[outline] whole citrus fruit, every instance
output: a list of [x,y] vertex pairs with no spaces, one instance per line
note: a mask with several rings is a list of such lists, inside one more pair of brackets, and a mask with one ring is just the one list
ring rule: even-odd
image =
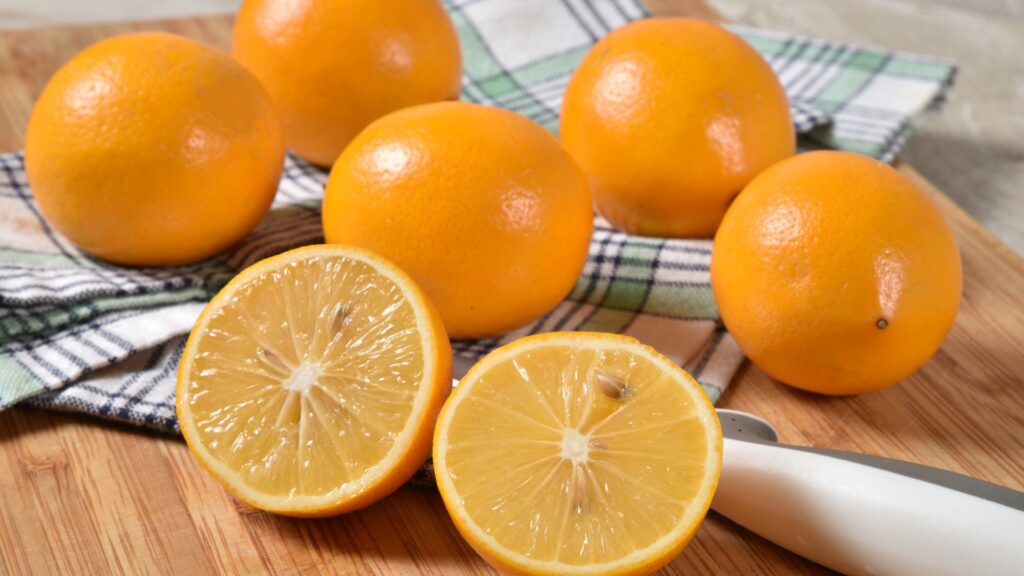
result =
[[265,214],[276,191],[285,156],[282,131],[271,102],[256,79],[230,57],[196,41],[165,33],[141,33],[121,36],[98,42],[75,56],[52,77],[36,103],[28,125],[25,143],[26,170],[33,193],[49,223],[88,253],[116,263],[148,266],[181,264],[208,257],[239,241]]
[[934,354],[953,324],[958,309],[962,283],[961,261],[955,239],[937,208],[911,180],[886,164],[847,152],[816,152],[799,155],[767,170],[748,185],[731,206],[715,238],[711,270],[713,289],[724,323],[753,362],[776,379],[802,389],[833,395],[862,393],[894,384],[911,374]]
[[390,112],[417,104],[457,98],[460,90],[461,56],[454,28],[439,0],[402,0],[399,4],[377,0],[244,0],[236,19],[233,38],[233,54],[264,83],[282,118],[288,146],[301,157],[316,164],[330,166],[345,147],[370,122]]
[[375,121],[353,141],[335,163],[326,188],[323,215],[326,241],[366,247],[392,260],[413,277],[438,307],[450,336],[458,339],[492,336],[531,322],[555,306],[572,289],[586,259],[593,220],[590,194],[583,174],[553,136],[525,117],[503,110],[469,103],[456,102],[428,104],[402,110]]
[[785,92],[767,63],[749,44],[715,24],[691,19],[648,19],[634,22],[610,33],[593,47],[570,79],[564,99],[560,128],[562,141],[589,177],[598,211],[614,225],[632,234],[678,237],[708,237],[713,235],[732,198],[761,170],[795,153],[795,138]]

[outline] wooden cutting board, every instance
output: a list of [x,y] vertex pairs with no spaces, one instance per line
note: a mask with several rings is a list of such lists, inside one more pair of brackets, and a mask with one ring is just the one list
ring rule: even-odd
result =
[[[181,440],[79,416],[15,409],[0,414],[0,572],[13,574],[202,573],[297,573],[474,574],[492,572],[457,535],[438,496],[431,490],[406,488],[364,511],[325,520],[295,520],[255,511],[237,503],[195,463]],[[752,365],[741,371],[720,404],[757,413],[775,424],[785,442],[865,452],[938,466],[1024,490],[1024,261],[905,164],[896,165],[930,193],[952,225],[963,253],[965,284],[961,313],[945,345],[923,369],[896,387],[859,397],[831,399],[799,392],[777,384]],[[156,28],[192,36],[222,47],[229,43],[231,18],[215,17],[173,21],[46,29],[0,33],[0,151],[19,150],[32,103],[50,75],[75,53],[98,39],[130,31]],[[826,571],[711,513],[691,544],[663,573],[672,574],[818,574]],[[718,17],[697,0],[647,0],[654,13]]]

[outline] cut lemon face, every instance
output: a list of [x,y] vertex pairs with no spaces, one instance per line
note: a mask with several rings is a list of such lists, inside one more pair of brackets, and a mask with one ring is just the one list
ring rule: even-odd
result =
[[583,333],[552,333],[521,339],[492,352],[469,371],[442,409],[435,432],[434,465],[439,490],[458,529],[476,551],[500,570],[516,573],[628,574],[652,572],[673,559],[691,538],[709,508],[721,469],[722,438],[718,419],[706,394],[692,377],[663,355],[631,338],[619,335]]
[[294,516],[322,516],[350,511],[374,502],[406,481],[429,455],[435,417],[450,389],[451,354],[448,340],[439,316],[414,282],[394,265],[368,251],[338,246],[312,246],[294,250],[257,263],[239,274],[206,307],[189,337],[178,372],[177,412],[184,438],[200,463],[242,501],[261,509]]

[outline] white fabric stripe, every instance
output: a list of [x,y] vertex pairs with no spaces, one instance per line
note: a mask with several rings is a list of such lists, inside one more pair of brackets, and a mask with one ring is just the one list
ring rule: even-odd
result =
[[[588,5],[587,0],[560,0],[571,6],[576,16],[581,20],[583,25],[589,32],[597,37],[601,37],[605,32],[609,28],[599,21]],[[550,1],[559,1],[557,0],[547,0]]]
[[624,9],[630,19],[637,19],[643,17],[645,14],[645,8],[642,8],[640,3],[627,0],[618,2],[618,5]]
[[[155,375],[168,373],[167,368],[177,364],[177,353],[185,340],[181,336],[165,346],[159,358],[152,358],[159,350],[150,350],[88,376],[75,385],[34,398],[30,403],[44,408],[78,412],[87,411],[106,418],[139,424],[150,421],[153,427],[166,431],[174,422],[174,406],[175,383],[174,370],[169,371],[171,375],[158,380],[150,392],[141,397],[137,397],[143,388],[151,384]],[[129,415],[125,418],[116,412],[110,412],[117,407],[128,410]],[[124,383],[133,377],[135,382],[125,389]],[[147,368],[147,364],[155,361],[153,368]]]
[[65,379],[63,374],[56,374],[49,368],[44,366],[37,355],[24,350],[20,350],[13,353],[12,357],[36,379],[44,388],[52,388],[61,385],[65,383]]
[[123,357],[126,351],[116,346],[108,340],[89,333],[85,333],[77,336],[70,334],[66,337],[57,340],[58,344],[63,347],[65,351],[94,366],[107,363],[108,359]]
[[629,22],[624,18],[621,12],[615,7],[617,3],[613,1],[611,2],[590,2],[593,8],[600,16],[605,23],[608,30],[615,29]]
[[195,323],[200,313],[206,307],[204,302],[191,302],[159,309],[155,311],[140,315],[126,318],[105,328],[110,332],[133,343],[137,349],[144,349],[165,341],[171,336],[187,333]]
[[[19,350],[13,354],[35,377],[47,387],[54,387],[79,378],[87,369],[82,366],[96,367],[106,365],[112,356],[115,360],[124,359],[132,350],[123,350],[115,348],[110,341],[101,334],[78,326],[52,336],[50,344],[43,343],[34,345],[31,350]],[[201,303],[188,303],[163,308],[147,313],[127,312],[116,315],[114,321],[104,327],[106,331],[133,344],[136,350],[148,347],[164,341],[171,336],[188,333],[205,304]],[[92,348],[83,344],[83,339],[111,354],[101,354]]]
[[[164,289],[165,282],[155,282],[128,287],[118,286],[112,286],[110,282],[102,279],[92,278],[72,278],[68,281],[61,282],[40,280],[26,275],[21,282],[0,285],[3,291],[5,300],[24,303],[41,302],[51,302],[55,299],[71,300],[108,294],[120,294],[134,292],[141,292],[147,289]],[[188,284],[180,280],[173,283],[178,287]]]
[[816,78],[799,93],[801,98],[810,100],[817,96],[825,86],[834,80],[843,69],[841,66],[832,65],[826,68],[827,70]]
[[[30,270],[18,276],[13,276],[0,280],[0,286],[4,291],[29,290],[58,292],[71,291],[82,291],[76,284],[88,284],[112,290],[125,291],[136,287],[151,286],[162,286],[169,282],[175,284],[184,284],[188,282],[187,277],[176,277],[170,276],[158,279],[148,278],[134,278],[127,275],[119,277],[113,276],[103,276],[87,273],[52,275],[46,276]],[[31,288],[32,284],[46,284],[38,288]]]
[[670,247],[666,247],[665,249],[661,250],[659,260],[662,264],[673,265],[709,266],[711,262],[711,258],[710,254],[697,253],[671,249]]
[[826,61],[808,65],[803,75],[797,79],[787,89],[789,93],[798,94],[802,97],[810,99],[814,93],[810,89],[811,85],[832,79],[842,67],[840,63],[851,56],[852,52],[849,48],[836,47],[830,47],[826,54],[821,57]]
[[[59,340],[56,340],[57,345],[47,344],[35,347],[29,354],[46,376],[41,379],[48,388],[63,384],[65,376],[69,375],[76,379],[86,370],[75,363],[73,358],[69,358],[67,354],[60,351],[63,349]],[[93,354],[88,354],[87,358],[79,358],[79,360],[91,365],[99,363],[100,358]],[[60,374],[53,374],[54,369]]]
[[731,380],[745,359],[744,355],[738,345],[730,334],[725,333],[701,371],[699,381],[718,390],[719,394],[727,388]]

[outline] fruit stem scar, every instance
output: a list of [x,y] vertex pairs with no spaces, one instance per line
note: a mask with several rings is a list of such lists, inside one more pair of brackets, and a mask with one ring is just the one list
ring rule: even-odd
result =
[[889,324],[887,320],[883,318],[879,318],[876,323],[876,327],[879,329],[886,329]]

